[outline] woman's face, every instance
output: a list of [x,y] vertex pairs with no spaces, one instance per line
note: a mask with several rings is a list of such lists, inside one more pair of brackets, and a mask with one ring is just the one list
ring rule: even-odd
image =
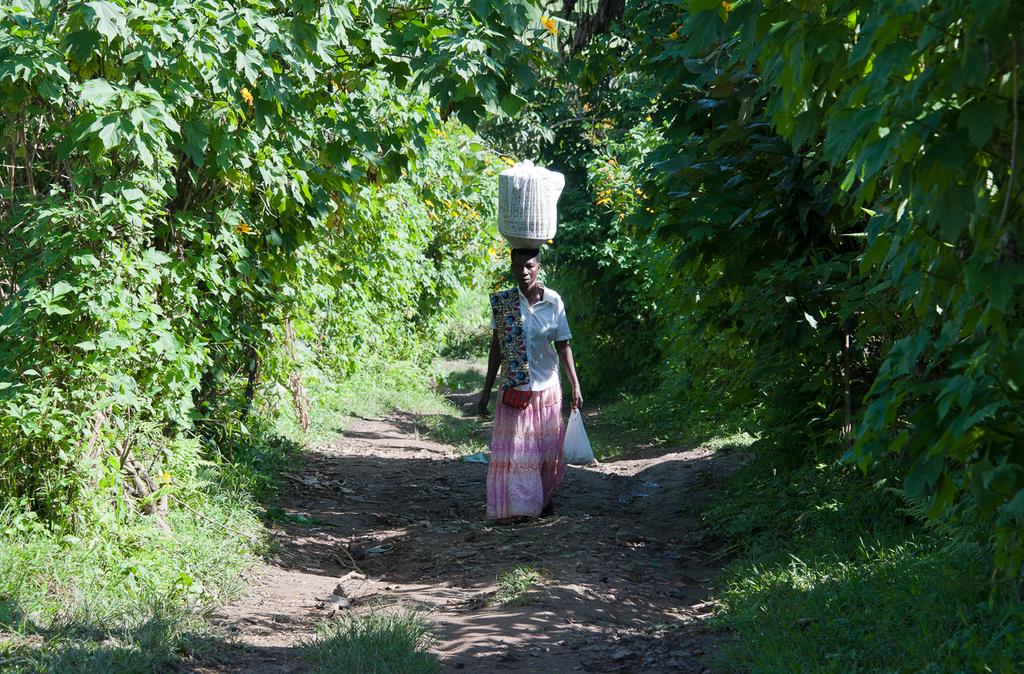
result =
[[524,256],[517,256],[512,258],[511,268],[511,272],[513,276],[522,288],[528,288],[535,284],[541,267],[539,260],[536,256],[528,258]]

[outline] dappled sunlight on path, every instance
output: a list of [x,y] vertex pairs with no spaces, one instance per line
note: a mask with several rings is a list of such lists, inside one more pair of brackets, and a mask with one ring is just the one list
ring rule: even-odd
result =
[[[314,634],[316,624],[342,613],[413,608],[433,624],[434,648],[446,670],[489,672],[651,671],[704,672],[717,636],[704,624],[711,611],[705,602],[718,570],[713,558],[716,546],[707,540],[695,512],[725,474],[734,469],[743,457],[697,448],[640,452],[593,467],[571,467],[555,500],[555,516],[524,524],[498,527],[484,520],[485,465],[461,462],[453,448],[421,435],[414,415],[396,414],[379,420],[360,419],[334,441],[311,452],[285,476],[287,484],[278,503],[282,513],[270,533],[277,544],[265,567],[253,575],[251,596],[218,612],[215,622],[233,645],[210,657],[182,665],[181,672],[299,672],[306,667],[297,649]],[[510,607],[496,601],[498,575],[524,564],[540,573],[541,579]]]

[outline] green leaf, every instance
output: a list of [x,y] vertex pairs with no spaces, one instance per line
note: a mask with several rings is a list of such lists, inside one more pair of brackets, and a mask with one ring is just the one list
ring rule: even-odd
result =
[[949,507],[953,503],[956,493],[956,487],[952,479],[947,475],[943,475],[935,494],[932,499],[931,505],[928,512],[928,517],[933,518],[937,517]]
[[982,482],[985,488],[994,490],[1001,493],[1012,493],[1017,485],[1022,471],[1021,467],[1014,464],[1005,463],[991,469],[983,475]]
[[992,416],[1002,408],[1006,406],[1006,401],[998,400],[983,407],[972,414],[956,418],[951,425],[949,430],[956,437],[961,436],[980,422]]
[[119,6],[104,0],[95,0],[85,4],[89,25],[102,35],[109,41],[120,35],[125,26],[125,16]]
[[868,106],[863,108],[857,108],[838,111],[832,115],[824,145],[824,150],[827,158],[838,163],[846,159],[854,146],[869,137],[869,133],[877,127],[883,109],[879,106]]
[[732,222],[729,228],[734,228],[742,223],[749,217],[753,210],[752,208],[747,208],[738,215]]
[[100,129],[98,135],[103,144],[104,149],[110,149],[115,147],[120,143],[121,137],[119,120],[114,122],[104,124]]
[[85,82],[82,86],[79,99],[81,105],[90,105],[98,107],[108,107],[118,95],[119,91],[112,86],[107,80],[98,78]]
[[974,145],[979,148],[983,147],[991,137],[994,130],[1002,127],[1006,120],[1007,115],[1005,106],[991,100],[972,102],[964,107],[960,112],[957,123],[959,129],[967,129],[969,138]]
[[940,163],[946,170],[962,170],[971,152],[970,148],[960,134],[950,132],[941,135],[933,143],[928,155],[932,159]]
[[525,99],[513,94],[503,97],[500,104],[501,108],[508,116],[513,117],[519,113],[526,103]]
[[182,133],[184,142],[182,149],[196,166],[203,167],[205,156],[209,141],[207,128],[199,122],[187,122],[182,127]]
[[904,481],[904,488],[908,496],[914,499],[921,499],[930,488],[935,485],[945,466],[945,461],[942,455],[934,455],[919,461]]
[[1020,286],[1020,275],[1012,262],[1002,262],[996,261],[985,265],[981,273],[984,285],[989,293],[990,306],[997,311],[1005,312],[1010,309],[1015,287]]
[[132,341],[123,335],[110,331],[106,331],[100,335],[97,345],[97,349],[108,350],[114,350],[126,348],[132,345]]
[[1005,522],[1011,518],[1019,522],[1024,520],[1024,489],[1020,489],[1016,494],[1013,499],[999,508],[1000,518],[1000,522]]
[[74,62],[83,63],[89,61],[98,50],[100,41],[100,37],[98,33],[92,30],[79,30],[68,34],[64,40],[71,58]]
[[153,154],[149,147],[147,140],[137,135],[133,140],[133,145],[140,159],[146,167],[153,167],[155,160]]
[[74,286],[64,281],[60,281],[55,284],[51,290],[51,296],[53,299],[57,299],[65,295],[74,290]]
[[161,331],[153,345],[153,349],[160,355],[166,358],[172,357],[178,353],[181,345],[179,338],[175,334],[165,331]]

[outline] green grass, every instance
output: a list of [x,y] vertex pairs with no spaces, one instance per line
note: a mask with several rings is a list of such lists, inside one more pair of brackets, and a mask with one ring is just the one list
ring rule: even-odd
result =
[[445,358],[455,360],[475,358],[486,358],[490,347],[492,332],[486,323],[482,323],[481,325],[450,335],[445,346],[441,350],[440,355]]
[[439,671],[440,665],[436,657],[428,651],[430,640],[429,627],[417,614],[410,612],[391,613],[383,610],[367,614],[342,616],[339,620],[322,623],[315,638],[304,647],[304,654],[314,672],[318,674],[427,674]]
[[203,519],[184,509],[172,509],[167,518],[172,533],[161,532],[145,516],[134,516],[113,525],[99,524],[71,535],[39,529],[19,530],[11,525],[0,539],[0,666],[3,671],[50,672],[108,671],[152,671],[207,638],[202,616],[213,606],[239,595],[243,589],[238,573],[253,563],[256,551],[262,547],[262,529],[253,505],[240,494],[224,494],[200,501],[192,496],[188,501],[202,507]]
[[181,655],[218,644],[203,617],[214,607],[240,595],[245,589],[239,573],[254,564],[265,547],[265,533],[258,516],[260,499],[274,493],[275,475],[297,450],[295,445],[266,432],[266,426],[254,418],[249,436],[221,440],[221,449],[233,456],[233,462],[202,460],[198,440],[178,440],[166,450],[173,453],[167,533],[155,526],[151,517],[125,510],[125,503],[111,503],[112,492],[100,490],[80,506],[83,524],[63,531],[42,525],[27,511],[10,507],[0,517],[0,672],[157,671]]
[[426,438],[451,445],[460,456],[479,452],[489,452],[489,447],[484,435],[480,435],[481,421],[478,417],[465,417],[460,415],[458,411],[453,408],[450,412],[442,414],[431,414],[419,415],[416,420],[416,429]]
[[28,639],[20,635],[4,634],[0,646],[0,672],[37,672],[77,674],[83,672],[99,672],[138,673],[160,671],[162,665],[171,659],[175,650],[184,648],[187,641],[186,629],[181,620],[153,617],[137,627],[116,629],[78,624],[73,633],[48,634]]
[[723,574],[716,623],[733,633],[723,649],[722,668],[728,671],[769,672],[1013,672],[1024,668],[1024,608],[1009,598],[1009,588],[990,585],[991,549],[948,525],[927,529],[884,477],[863,478],[859,473],[825,464],[781,471],[758,459],[733,476],[704,517],[716,532],[732,542],[730,549],[738,554]]
[[307,363],[303,375],[304,384],[311,403],[309,433],[303,434],[286,401],[279,401],[280,414],[277,430],[288,437],[314,446],[333,439],[343,432],[353,417],[372,418],[393,410],[399,410],[421,414],[455,413],[455,408],[441,396],[432,385],[431,374],[426,367],[411,361],[389,362],[377,358],[369,360],[354,373],[344,378],[338,378],[334,373],[320,369],[312,362]]
[[[465,392],[480,392],[485,381],[485,373],[481,367],[464,367],[460,369],[455,369],[445,372],[443,370],[438,378],[438,384],[443,387],[452,391]],[[457,364],[465,363],[470,361],[456,361]]]
[[748,447],[757,439],[743,430],[738,421],[725,422],[720,414],[716,415],[706,410],[694,410],[675,402],[664,391],[639,395],[622,394],[616,399],[601,406],[597,416],[584,421],[596,457],[601,460],[614,458],[637,446],[674,446],[687,447],[704,446],[717,450]]
[[495,601],[504,606],[522,605],[525,601],[528,594],[543,578],[541,572],[528,565],[520,565],[509,570],[501,572],[497,578],[498,589],[495,595]]
[[731,666],[753,672],[799,671],[806,672],[962,671],[968,660],[990,663],[995,671],[1020,671],[1012,664],[1024,662],[1024,652],[1018,639],[1016,646],[1002,639],[991,639],[977,652],[969,655],[947,643],[951,636],[978,623],[994,622],[989,611],[977,607],[987,594],[986,578],[977,570],[985,567],[987,552],[971,545],[952,552],[936,545],[934,541],[910,541],[894,545],[864,544],[856,555],[813,554],[809,549],[805,559],[794,555],[786,562],[734,567],[727,573],[721,621],[737,632],[739,643],[731,647]]
[[341,435],[355,417],[372,418],[395,410],[414,414],[416,431],[429,439],[452,445],[461,455],[487,450],[488,446],[479,434],[480,420],[475,417],[467,417],[443,396],[437,385],[444,386],[443,361],[435,361],[431,367],[443,377],[435,377],[427,368],[410,361],[390,363],[373,359],[347,379],[338,380],[331,374],[311,365],[306,368],[304,379],[311,404],[309,433],[303,434],[289,408],[282,408],[277,430],[286,436],[313,446],[327,442]]
[[448,360],[486,359],[490,345],[492,332],[489,327],[491,312],[488,298],[490,291],[484,288],[466,288],[461,291],[451,312],[451,317],[444,329],[445,336],[444,343],[439,355]]
[[[790,455],[767,449],[729,478],[702,515],[717,539],[725,541],[719,556],[729,560],[713,597],[718,606],[713,624],[723,633],[717,664],[721,671],[768,673],[786,672],[847,674],[875,672],[1024,672],[1024,606],[1019,599],[1020,589],[1005,581],[993,582],[991,545],[950,523],[926,526],[918,512],[903,496],[895,467],[865,475],[833,462],[800,464],[811,453],[795,446]],[[742,431],[745,425],[702,410],[690,410],[659,393],[623,397],[604,406],[587,427],[598,458],[616,457],[632,446],[705,446],[722,452],[745,446],[756,453],[755,437]]]

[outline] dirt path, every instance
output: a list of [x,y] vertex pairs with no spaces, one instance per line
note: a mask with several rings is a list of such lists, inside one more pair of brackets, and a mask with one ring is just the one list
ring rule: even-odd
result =
[[[460,462],[450,447],[419,437],[413,416],[399,415],[356,421],[342,438],[313,452],[289,476],[279,504],[286,513],[311,519],[314,525],[283,524],[271,531],[281,548],[253,578],[254,592],[243,601],[220,611],[215,620],[236,645],[201,663],[186,664],[181,672],[301,672],[306,668],[297,648],[314,633],[315,624],[337,612],[375,610],[395,604],[418,609],[434,624],[435,646],[445,671],[478,672],[704,672],[716,638],[704,623],[710,612],[705,601],[718,569],[696,513],[724,474],[736,468],[740,457],[699,448],[642,450],[593,468],[569,467],[563,488],[556,495],[554,516],[524,525],[494,526],[484,520],[485,465]],[[546,580],[528,595],[523,605],[504,607],[493,603],[497,575],[522,563],[542,571]],[[339,586],[352,608],[336,608],[330,599]]]

